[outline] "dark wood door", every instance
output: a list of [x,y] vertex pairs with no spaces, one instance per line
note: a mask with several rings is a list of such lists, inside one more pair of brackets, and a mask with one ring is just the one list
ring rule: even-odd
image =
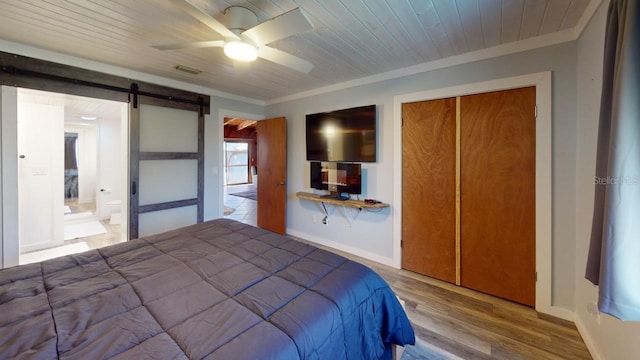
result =
[[281,234],[286,234],[286,202],[287,198],[286,187],[287,176],[286,167],[286,117],[280,117],[257,122],[258,162],[257,166],[258,180],[258,205],[257,222],[259,227]]
[[456,220],[456,98],[442,99],[403,104],[402,113],[403,118],[402,141],[402,267],[422,274],[450,282],[456,282],[456,244],[455,240]]
[[461,97],[460,127],[461,139],[461,270],[461,285],[473,289],[531,306],[535,304],[535,87],[523,88]]

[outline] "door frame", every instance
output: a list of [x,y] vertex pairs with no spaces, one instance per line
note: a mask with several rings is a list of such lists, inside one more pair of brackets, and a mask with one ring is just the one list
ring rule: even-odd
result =
[[[17,88],[23,88],[103,99],[126,103],[133,87],[137,88],[140,95],[148,96],[177,101],[202,101],[205,119],[210,114],[211,102],[210,96],[172,87],[133,80],[129,77],[119,76],[78,67],[0,51],[0,63],[7,71],[0,73],[0,84],[2,91],[0,98],[0,114],[2,118],[17,118],[17,99],[15,108],[9,103],[17,98]],[[0,224],[1,228],[0,245],[1,267],[16,265],[18,261],[17,244],[18,221],[17,216],[17,143],[12,137],[18,124],[5,124],[4,120],[0,130],[2,140],[1,153],[2,163],[0,209]],[[127,159],[131,156],[127,145]],[[127,205],[123,199],[123,206]]]
[[[17,114],[19,89],[32,89],[19,86],[0,85],[2,92],[0,109],[2,113],[0,117],[3,121],[0,132],[2,139],[2,175],[0,181],[1,190],[0,195],[0,269],[13,266],[19,265],[19,253],[20,255],[18,208],[19,204],[18,193],[18,177],[17,173],[18,163],[17,151],[18,147],[17,136],[17,130],[18,118]],[[122,154],[120,164],[124,172],[120,180],[125,190],[128,183],[128,135],[129,123],[127,103],[122,101],[107,99],[119,103],[121,107],[120,120],[120,135],[119,144]],[[128,229],[128,219],[124,216],[120,236],[123,240],[127,237]],[[56,94],[68,94],[47,88],[35,90]],[[121,208],[125,210],[121,212],[125,215],[127,200],[123,198]],[[96,195],[96,218],[99,208],[99,196]],[[98,100],[104,97],[85,96]],[[97,149],[98,164],[100,156],[99,149]],[[99,169],[96,174],[99,179]],[[83,96],[81,95],[70,94],[74,96]]]
[[535,310],[565,319],[572,320],[572,312],[552,306],[552,118],[552,75],[551,71],[542,72],[444,88],[429,90],[394,96],[394,203],[396,211],[393,221],[392,265],[401,269],[402,201],[402,103],[422,101],[532,86],[536,87],[537,116],[536,121],[536,270],[537,274]]

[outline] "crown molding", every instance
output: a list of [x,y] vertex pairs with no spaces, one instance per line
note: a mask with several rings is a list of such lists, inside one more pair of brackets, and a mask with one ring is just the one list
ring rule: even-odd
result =
[[573,28],[558,32],[500,45],[454,56],[444,58],[411,66],[340,83],[310,90],[266,101],[266,106],[275,104],[346,89],[389,80],[459,65],[516,53],[559,44],[576,40],[575,31]]

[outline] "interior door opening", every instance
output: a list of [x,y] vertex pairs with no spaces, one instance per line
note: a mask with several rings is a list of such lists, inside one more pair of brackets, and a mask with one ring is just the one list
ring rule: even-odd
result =
[[257,210],[259,205],[257,201],[258,194],[257,157],[258,146],[256,121],[233,117],[224,117],[223,163],[224,207],[224,217],[233,219],[250,225],[257,226]]
[[126,103],[19,88],[18,93],[17,115],[18,141],[18,228],[19,265],[101,247],[126,240],[126,233],[121,214],[128,210],[122,205],[123,189],[127,180],[127,150],[126,145],[128,120]]

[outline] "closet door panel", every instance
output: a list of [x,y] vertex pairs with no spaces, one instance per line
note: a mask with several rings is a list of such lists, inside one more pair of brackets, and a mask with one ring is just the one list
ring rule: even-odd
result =
[[535,304],[535,87],[530,87],[461,97],[461,140],[461,259],[461,285],[473,289],[531,306]]
[[456,248],[455,244],[456,188],[456,98],[448,98],[403,104],[402,156],[403,160],[402,191],[402,264],[403,268],[453,283],[456,281]]

